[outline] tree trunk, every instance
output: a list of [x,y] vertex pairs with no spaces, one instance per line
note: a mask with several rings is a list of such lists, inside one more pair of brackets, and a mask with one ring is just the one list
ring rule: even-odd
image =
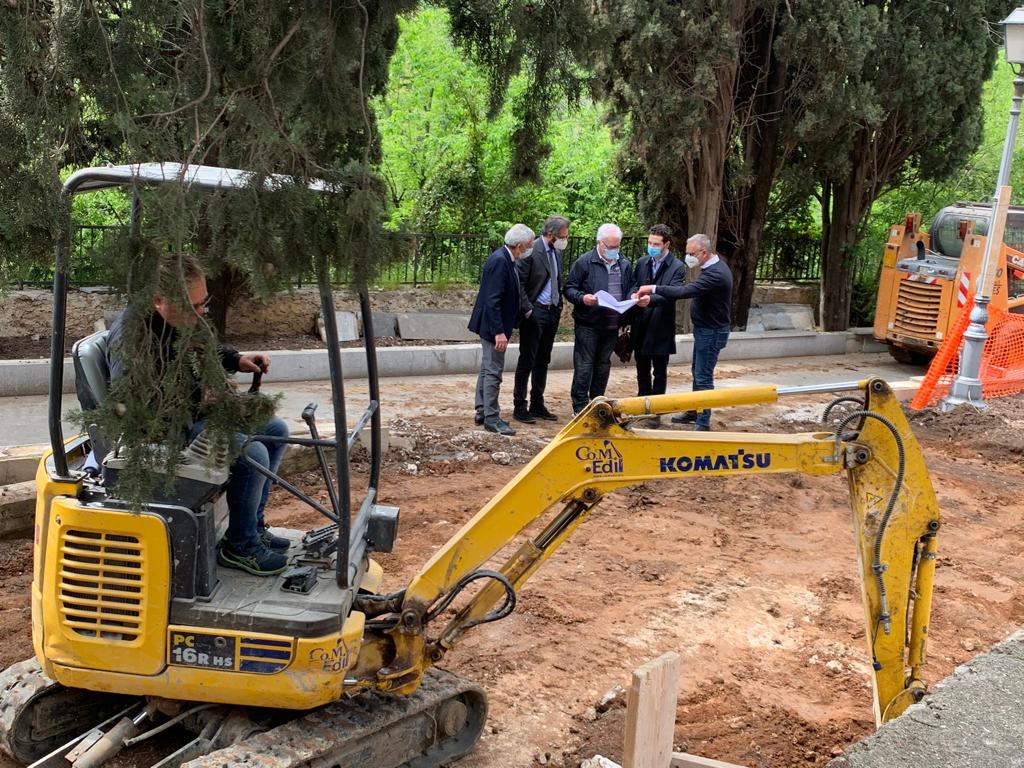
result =
[[870,203],[866,198],[864,187],[864,170],[853,154],[852,170],[849,175],[840,180],[826,179],[823,185],[822,216],[823,220],[821,298],[821,322],[823,331],[842,331],[848,329],[853,285],[854,261],[854,248],[857,242],[861,223]]
[[732,323],[735,328],[746,328],[755,285],[757,268],[770,196],[779,167],[781,122],[786,94],[787,63],[778,61],[774,55],[775,29],[770,23],[755,25],[761,31],[754,42],[757,52],[751,63],[752,73],[747,80],[754,92],[750,98],[753,103],[745,125],[739,127],[743,140],[745,170],[749,180],[738,188],[733,206],[735,214],[727,217],[732,229],[733,252],[729,264],[733,273]]

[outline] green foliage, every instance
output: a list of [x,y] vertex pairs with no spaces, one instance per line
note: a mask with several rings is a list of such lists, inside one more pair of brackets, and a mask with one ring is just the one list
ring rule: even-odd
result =
[[[372,167],[380,159],[377,131],[369,101],[383,91],[398,32],[397,15],[416,6],[414,0],[330,4],[312,0],[286,4],[271,0],[185,0],[126,4],[112,0],[94,0],[84,3],[19,3],[0,10],[0,256],[5,264],[23,258],[48,258],[52,242],[69,237],[60,176],[69,167],[149,161],[218,165],[251,171],[248,188],[235,193],[201,193],[179,184],[137,190],[142,204],[142,228],[136,236],[123,232],[108,239],[102,255],[112,273],[123,276],[130,306],[142,317],[151,311],[157,262],[168,254],[197,250],[212,278],[220,273],[244,275],[247,290],[259,295],[285,287],[294,277],[316,272],[325,283],[331,272],[346,272],[361,287],[400,250],[401,239],[380,227],[387,214],[387,189]],[[247,411],[225,392],[224,374],[214,358],[210,337],[189,332],[172,367],[160,361],[144,333],[129,333],[121,354],[132,361],[132,373],[96,417],[120,435],[123,448],[140,461],[174,461],[153,445],[175,446],[196,387],[214,396],[203,415],[220,441],[267,414],[262,405]],[[306,184],[316,177],[330,186],[331,194],[316,194]],[[77,212],[91,218],[100,210],[87,206]],[[109,211],[120,220],[124,208]]]
[[488,75],[481,66],[461,56],[449,38],[449,16],[443,9],[428,7],[402,20],[400,40],[393,59],[387,93],[375,102],[382,138],[382,170],[395,208],[392,220],[419,231],[482,232],[499,239],[510,225],[522,220],[536,229],[548,214],[566,215],[574,224],[574,233],[591,233],[603,221],[614,221],[627,230],[637,226],[635,193],[620,182],[613,168],[617,148],[603,122],[603,108],[585,99],[572,108],[564,98],[553,104],[544,120],[546,149],[534,175],[543,181],[516,183],[516,135],[525,113],[516,106],[529,98],[531,83],[527,75],[512,77],[500,87],[507,97],[489,121]]

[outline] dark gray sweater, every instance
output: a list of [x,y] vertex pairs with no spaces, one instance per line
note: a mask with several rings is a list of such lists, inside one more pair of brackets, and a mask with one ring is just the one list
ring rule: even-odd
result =
[[731,301],[733,282],[731,270],[720,257],[718,262],[702,269],[697,280],[681,286],[658,286],[655,293],[669,299],[693,299],[691,306],[691,318],[694,326],[716,330],[728,330],[731,326]]

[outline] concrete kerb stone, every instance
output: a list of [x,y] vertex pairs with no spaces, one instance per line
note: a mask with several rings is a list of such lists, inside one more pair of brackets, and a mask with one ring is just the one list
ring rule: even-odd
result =
[[[858,330],[826,333],[808,331],[734,332],[720,356],[722,360],[753,359],[846,354],[852,352],[875,351],[878,347],[868,332]],[[424,346],[384,347],[377,350],[379,374],[383,377],[477,373],[479,369],[481,348],[478,341],[474,343]],[[329,380],[329,367],[326,349],[270,351],[273,361],[272,379],[279,382]],[[49,360],[0,360],[0,397],[47,394],[49,381]],[[345,378],[366,378],[365,351],[360,348],[341,349],[342,366]],[[567,370],[573,368],[573,342],[558,342],[553,347],[551,366],[553,370]],[[691,335],[677,335],[678,352],[672,359],[673,365],[691,361],[693,341]],[[63,392],[74,392],[74,371],[70,359],[65,359]],[[518,345],[511,344],[506,355],[506,370],[514,370],[518,357]],[[613,356],[613,365],[623,365]]]
[[398,332],[402,339],[417,340],[471,341],[479,338],[468,329],[470,314],[456,313],[428,312],[418,312],[416,313],[398,313],[397,318]]

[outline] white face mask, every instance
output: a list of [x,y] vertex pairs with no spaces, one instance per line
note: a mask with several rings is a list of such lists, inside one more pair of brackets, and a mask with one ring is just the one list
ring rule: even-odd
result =
[[553,246],[555,249],[564,251],[568,245],[568,238],[562,238],[554,240]]
[[699,259],[694,255],[687,253],[684,260],[688,268],[692,268],[697,267],[700,263]]

